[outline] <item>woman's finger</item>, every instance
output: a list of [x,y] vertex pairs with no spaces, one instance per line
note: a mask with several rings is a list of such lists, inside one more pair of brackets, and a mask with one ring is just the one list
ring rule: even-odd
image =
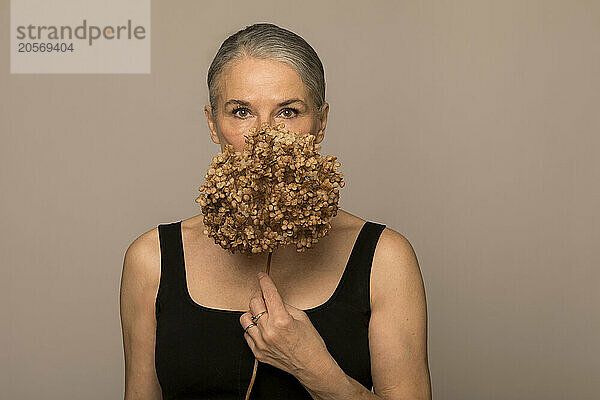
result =
[[278,291],[276,286],[268,274],[259,274],[258,278],[265,304],[266,308],[269,312],[271,318],[279,318],[284,319],[290,317],[285,308],[284,303]]
[[[246,312],[241,315],[240,319],[240,323],[242,327],[245,331],[244,335],[251,339],[256,346],[257,347],[262,348],[264,341],[262,335],[259,321],[256,322],[256,326],[252,320],[253,312]],[[263,315],[261,319],[265,316]]]

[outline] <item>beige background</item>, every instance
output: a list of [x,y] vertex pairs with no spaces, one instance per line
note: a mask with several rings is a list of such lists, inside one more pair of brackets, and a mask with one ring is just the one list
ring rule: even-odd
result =
[[230,34],[254,22],[273,22],[299,33],[316,49],[326,69],[327,97],[331,107],[323,153],[338,155],[348,184],[341,192],[341,207],[366,219],[383,223],[407,236],[417,253],[425,282],[429,312],[429,355],[434,399],[590,399],[598,397],[600,314],[598,288],[600,176],[600,3],[595,1],[484,1],[264,2],[152,1],[152,75],[9,75],[9,1],[1,0],[1,75],[1,245],[2,399],[122,399],[124,379],[118,297],[122,260],[126,247],[138,235],[160,223],[179,220],[201,212],[194,201],[207,164],[220,148],[210,141],[202,106],[207,103],[206,72],[220,44]]

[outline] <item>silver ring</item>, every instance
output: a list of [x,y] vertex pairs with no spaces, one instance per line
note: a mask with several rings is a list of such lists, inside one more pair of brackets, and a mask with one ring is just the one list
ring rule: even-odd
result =
[[247,330],[252,326],[257,326],[257,325],[256,323],[252,323],[250,324],[244,329],[245,331],[246,334],[247,332]]
[[256,322],[260,317],[261,316],[266,313],[268,312],[266,310],[260,313],[255,316],[252,316],[251,318],[253,322]]

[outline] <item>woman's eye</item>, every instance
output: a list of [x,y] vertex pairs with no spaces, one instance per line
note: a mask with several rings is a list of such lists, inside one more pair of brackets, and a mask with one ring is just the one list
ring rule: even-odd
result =
[[[244,107],[240,108],[237,108],[233,110],[232,109],[232,114],[236,115],[236,116],[244,118],[248,116],[248,111],[250,111],[246,108],[242,108]],[[237,115],[238,110],[239,111],[240,111],[244,114]]]
[[284,109],[283,109],[281,114],[284,115],[282,114],[287,113],[283,116],[286,118],[291,118],[295,117],[298,113],[298,110],[294,108],[286,108]]
[[[248,109],[244,107],[239,107],[233,110],[232,109],[232,114],[238,117],[242,118],[246,118],[250,114]],[[280,114],[281,115],[285,118],[291,118],[295,117],[298,113],[298,110],[294,108],[284,108]]]

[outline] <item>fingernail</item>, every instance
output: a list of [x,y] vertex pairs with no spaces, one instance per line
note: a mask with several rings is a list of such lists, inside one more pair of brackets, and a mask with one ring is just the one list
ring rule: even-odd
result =
[[261,271],[259,272],[258,273],[258,279],[259,279],[265,276],[265,273]]

